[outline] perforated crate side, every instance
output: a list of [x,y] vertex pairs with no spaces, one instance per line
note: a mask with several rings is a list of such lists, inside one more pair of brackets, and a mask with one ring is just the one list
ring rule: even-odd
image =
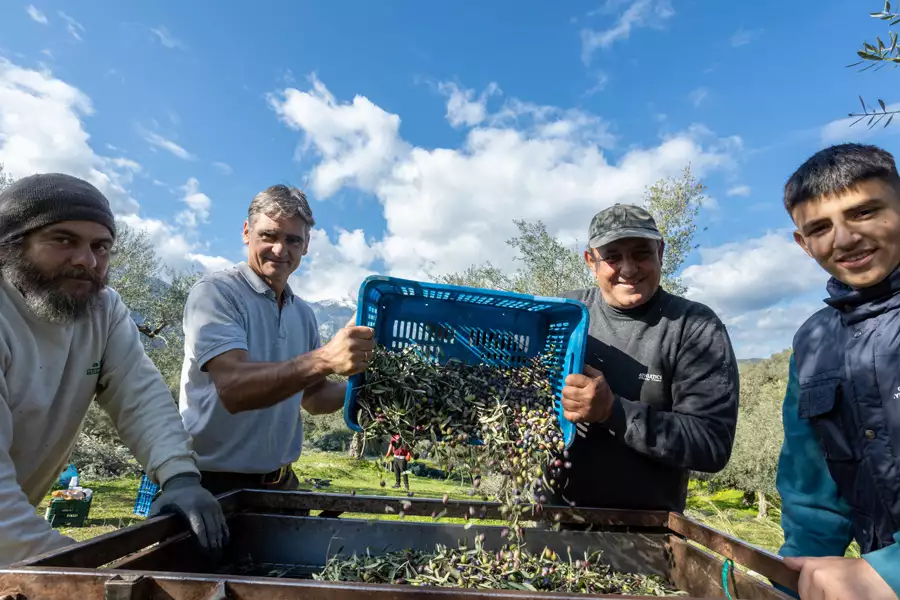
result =
[[[418,282],[374,275],[367,279],[360,288],[356,323],[373,327],[379,343],[394,351],[412,345],[417,346],[424,356],[439,364],[453,358],[468,363],[482,363],[512,367],[525,364],[530,358],[553,348],[557,373],[552,382],[557,398],[556,408],[560,427],[568,445],[574,437],[574,427],[563,417],[559,400],[564,379],[570,372],[581,372],[588,321],[587,308],[577,301],[558,298],[545,298],[499,291]],[[364,381],[364,374],[350,377],[343,415],[348,426],[355,431],[361,430],[356,420],[356,390]]]
[[141,516],[148,516],[153,499],[159,489],[158,484],[154,483],[145,473],[142,477],[133,510],[134,514]]

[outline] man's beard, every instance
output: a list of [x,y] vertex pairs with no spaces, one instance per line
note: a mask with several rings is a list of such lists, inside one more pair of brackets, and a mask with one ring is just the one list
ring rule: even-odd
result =
[[[23,296],[28,307],[37,317],[48,322],[58,324],[67,324],[86,317],[97,307],[108,280],[108,275],[100,276],[85,269],[73,267],[65,267],[50,275],[45,274],[32,262],[26,257],[21,246],[0,248],[0,276],[18,289]],[[81,297],[72,296],[61,288],[61,282],[67,279],[79,279],[91,282],[91,289],[87,294]]]

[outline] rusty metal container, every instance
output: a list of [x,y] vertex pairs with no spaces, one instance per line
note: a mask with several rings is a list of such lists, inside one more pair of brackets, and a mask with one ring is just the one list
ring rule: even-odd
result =
[[[588,595],[350,583],[321,582],[310,579],[333,553],[377,553],[405,548],[431,550],[437,543],[454,546],[483,532],[487,548],[500,548],[502,527],[481,524],[475,519],[470,527],[442,522],[359,518],[360,513],[372,515],[395,511],[404,503],[406,516],[428,516],[446,509],[449,518],[473,514],[478,518],[499,519],[498,503],[397,498],[297,492],[241,490],[219,496],[233,537],[223,556],[214,559],[204,556],[179,516],[161,516],[0,570],[0,596],[19,593],[19,600],[90,598],[117,600],[309,599],[392,600],[419,598],[481,600],[491,598],[598,598]],[[777,557],[676,513],[544,507],[540,522],[559,522],[590,530],[527,528],[524,541],[534,551],[546,546],[560,554],[599,550],[614,570],[663,576],[692,598],[725,598],[723,571],[733,599],[784,600],[790,598],[770,585],[767,579],[796,590],[797,575]],[[355,512],[355,519],[340,516]],[[723,558],[734,562],[727,568]],[[607,598],[636,598],[622,595]]]

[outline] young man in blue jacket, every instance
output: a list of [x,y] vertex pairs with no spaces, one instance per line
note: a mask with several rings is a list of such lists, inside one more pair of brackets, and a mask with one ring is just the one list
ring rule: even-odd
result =
[[[800,571],[798,593],[803,600],[897,600],[900,589],[900,349],[900,177],[892,154],[873,146],[846,144],[826,148],[808,159],[790,178],[784,188],[784,203],[796,226],[795,241],[830,275],[824,307],[805,322],[795,335],[783,412],[785,438],[777,476],[777,486],[783,502],[782,523],[786,540],[780,551],[789,565]],[[862,558],[843,557],[854,538],[860,546]]]

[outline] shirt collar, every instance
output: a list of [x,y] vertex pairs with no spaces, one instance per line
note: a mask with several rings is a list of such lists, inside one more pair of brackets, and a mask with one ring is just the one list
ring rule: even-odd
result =
[[[273,300],[277,300],[274,290],[252,269],[246,261],[242,261],[236,267],[238,271],[249,285],[258,293],[266,296]],[[294,294],[290,285],[286,283],[283,293],[286,302],[293,303],[294,298]]]

